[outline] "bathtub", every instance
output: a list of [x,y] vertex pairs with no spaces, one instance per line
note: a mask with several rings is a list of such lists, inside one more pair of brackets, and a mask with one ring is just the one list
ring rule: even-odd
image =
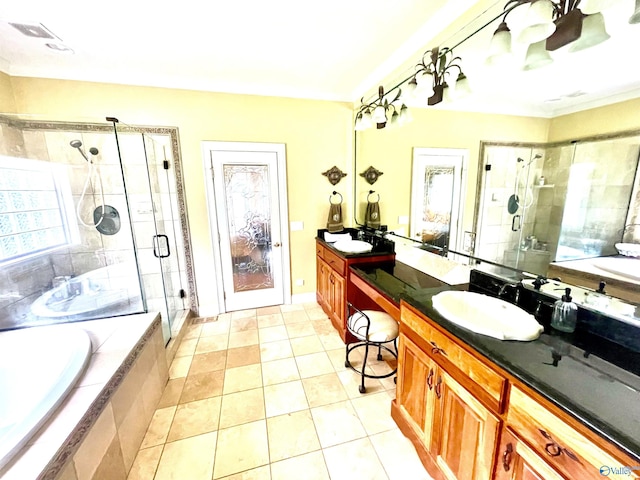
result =
[[9,462],[12,456],[22,447],[62,402],[77,380],[82,374],[91,356],[91,342],[87,333],[82,329],[68,325],[36,327],[0,332],[0,469]]
[[75,277],[55,277],[56,285],[34,301],[30,308],[32,314],[39,320],[46,319],[58,321],[70,321],[94,318],[107,310],[111,316],[127,313],[137,313],[142,311],[141,304],[141,294],[137,269],[133,263],[120,263],[96,269]]

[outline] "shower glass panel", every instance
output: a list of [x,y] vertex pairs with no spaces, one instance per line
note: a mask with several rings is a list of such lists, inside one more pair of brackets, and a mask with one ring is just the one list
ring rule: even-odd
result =
[[113,132],[106,125],[84,124],[47,122],[3,114],[0,118],[0,151],[3,169],[0,184],[0,329],[84,320],[144,312],[144,307],[136,263],[136,258],[125,193],[125,187]]
[[175,183],[171,170],[172,164],[170,150],[164,142],[169,140],[160,136],[156,137],[136,132],[135,128],[116,122],[114,126],[121,156],[130,210],[138,264],[143,288],[145,305],[148,311],[157,311],[161,312],[164,340],[168,341],[173,336],[172,327],[177,316],[182,314],[185,308],[184,302],[185,266],[184,254],[181,241],[181,229],[178,216]]

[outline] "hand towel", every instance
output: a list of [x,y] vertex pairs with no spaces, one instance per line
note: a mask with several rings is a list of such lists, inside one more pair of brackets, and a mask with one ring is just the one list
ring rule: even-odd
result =
[[327,230],[332,233],[339,232],[344,229],[343,224],[341,203],[337,204],[331,203],[328,217],[327,226]]
[[365,226],[372,228],[377,229],[381,226],[380,217],[379,204],[376,200],[376,202],[368,202],[366,209],[365,216]]

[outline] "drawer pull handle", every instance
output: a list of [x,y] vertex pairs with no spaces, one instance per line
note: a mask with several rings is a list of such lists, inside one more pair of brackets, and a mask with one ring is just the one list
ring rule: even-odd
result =
[[540,434],[545,438],[549,440],[552,440],[551,434],[550,436],[545,430],[539,429]]
[[561,455],[562,454],[562,450],[560,446],[554,442],[550,442],[545,445],[545,450],[547,454],[553,457],[556,457]]
[[429,390],[432,390],[433,386],[433,381],[434,371],[432,367],[427,378],[427,384],[429,388]]
[[511,443],[508,443],[503,454],[502,462],[504,470],[507,472],[510,470],[511,461],[512,459],[513,447]]
[[437,383],[435,387],[435,392],[438,399],[442,398],[441,397],[441,391],[442,377],[438,377],[438,379]]
[[432,349],[432,353],[435,354],[441,354],[445,356],[447,356],[446,352],[441,348],[437,346],[437,344],[433,341],[431,341]]

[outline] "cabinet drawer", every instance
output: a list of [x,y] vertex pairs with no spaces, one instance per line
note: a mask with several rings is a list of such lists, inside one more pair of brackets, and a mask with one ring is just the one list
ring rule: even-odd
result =
[[318,243],[316,243],[316,256],[319,258],[325,258],[323,257],[325,249],[322,245],[321,245]]
[[340,257],[329,250],[324,248],[323,258],[331,268],[333,268],[339,275],[344,276],[345,274],[345,267],[346,263],[344,259],[340,258]]
[[506,379],[493,370],[460,346],[453,340],[441,333],[429,324],[425,319],[406,308],[402,308],[401,312],[402,322],[428,343],[431,348],[430,355],[437,360],[439,356],[451,363],[483,390],[495,401],[494,407],[498,411],[502,402],[506,384]]
[[[607,466],[613,468],[618,468],[626,466],[595,445],[587,438],[518,388],[512,386],[507,419],[508,426],[516,432],[518,436],[526,441],[537,454],[544,458],[555,469],[568,478],[601,480],[603,476],[600,472],[600,467]],[[629,478],[638,478],[637,473],[631,470]]]

